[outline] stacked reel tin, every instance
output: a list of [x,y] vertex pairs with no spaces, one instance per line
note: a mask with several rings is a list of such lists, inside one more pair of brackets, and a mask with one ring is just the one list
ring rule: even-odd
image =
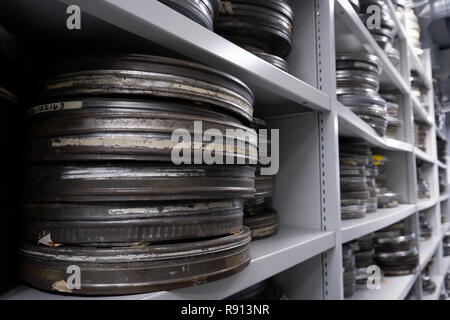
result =
[[437,147],[438,157],[439,161],[440,161],[445,164],[447,163],[447,144],[448,144],[446,140],[438,139],[437,140]]
[[[255,187],[256,191],[253,199],[246,199],[244,202],[244,225],[248,227],[251,231],[252,239],[255,240],[273,236],[278,230],[278,215],[276,210],[270,208],[270,199],[273,195],[275,190],[275,175],[261,175],[261,171],[262,163],[257,163],[255,175]],[[267,130],[266,122],[262,119],[258,118],[253,118],[252,128],[259,132],[260,129]],[[268,130],[266,141],[261,141],[262,136],[258,135],[258,146],[265,142],[269,151],[271,148],[270,130]]]
[[420,230],[419,228],[420,236],[420,241],[424,241],[428,240],[432,237],[433,229],[433,228],[429,220],[429,215],[424,211],[423,211],[419,213],[419,224]]
[[403,123],[400,119],[399,114],[399,105],[397,101],[397,97],[395,94],[387,93],[381,93],[381,96],[386,100],[387,104],[388,119],[387,131],[386,133],[388,137],[396,137],[397,133],[401,127],[402,127]]
[[340,174],[341,196],[341,215],[342,219],[347,219],[360,218],[364,217],[366,213],[372,213],[377,211],[377,197],[375,179],[378,174],[377,168],[372,165],[372,152],[369,146],[361,142],[350,139],[343,139],[340,143]]
[[418,198],[421,199],[427,199],[431,197],[431,190],[430,185],[428,181],[425,176],[424,169],[424,162],[418,159],[416,161],[417,180],[418,194]]
[[430,269],[435,260],[435,257],[433,257],[423,270],[421,275],[422,283],[422,292],[424,296],[430,295],[434,293],[437,289],[436,283],[432,280],[430,273]]
[[427,112],[428,110],[429,112],[429,106],[427,101],[426,100],[426,96],[428,89],[422,78],[419,73],[415,70],[413,70],[412,69],[410,78],[411,84],[411,90],[412,96],[416,97],[421,104],[423,105]]
[[439,191],[441,195],[443,195],[447,194],[447,174],[446,170],[439,168]]
[[376,263],[383,271],[386,276],[395,276],[415,273],[419,263],[418,249],[416,243],[416,235],[407,224],[404,222],[397,223],[375,233],[374,239],[375,251],[374,259]]
[[421,47],[421,30],[419,20],[416,15],[412,8],[407,8],[404,15],[405,17],[405,23],[406,35],[413,48],[415,53],[419,56],[423,54],[423,51]]
[[[243,226],[243,200],[252,198],[255,191],[255,169],[245,164],[257,162],[257,134],[244,124],[252,121],[254,95],[245,84],[225,73],[194,63],[162,57],[138,55],[111,55],[101,54],[59,59],[43,69],[48,71],[36,85],[36,103],[27,110],[28,139],[23,218],[23,243],[19,252],[21,265],[20,274],[24,281],[37,288],[75,294],[94,295],[130,294],[171,289],[199,284],[223,278],[240,271],[249,264],[250,229]],[[244,160],[245,165],[208,164],[202,157],[209,149],[205,139],[212,139],[209,129],[215,129],[227,135],[221,143],[215,141],[216,150],[226,151],[220,157]],[[81,286],[73,288],[67,282],[67,267],[77,265],[81,273]],[[236,145],[240,137],[226,134],[227,129],[243,129],[249,136],[241,149],[229,144],[231,140]],[[174,159],[174,151],[189,162],[179,164]],[[181,129],[180,136],[175,141],[171,135]],[[181,143],[184,149],[175,149]]]
[[388,122],[387,102],[378,94],[380,83],[380,76],[382,71],[378,57],[370,54],[358,54],[350,53],[348,54],[337,54],[336,61],[337,97],[340,102],[356,114],[376,131],[379,135],[384,136],[386,133]]
[[364,290],[368,289],[367,284],[372,273],[367,272],[367,268],[370,266],[375,265],[374,259],[375,251],[373,241],[375,234],[371,233],[357,239],[356,243],[357,247],[354,252],[355,253],[356,273],[356,281],[358,290]]
[[447,231],[444,236],[443,241],[443,255],[446,256],[450,256],[450,231]]
[[294,21],[294,13],[290,6],[283,0],[230,0],[228,1],[222,1],[221,6],[220,14],[215,26],[215,31],[222,36],[256,55],[261,58],[283,70],[288,72],[288,65],[285,59],[290,53],[293,45],[292,38],[292,32]]
[[394,208],[399,206],[399,194],[391,191],[387,186],[386,180],[387,178],[386,168],[386,164],[389,162],[389,158],[383,155],[377,154],[372,155],[372,162],[374,166],[378,169],[378,174],[376,177],[376,187],[377,196],[378,208]]
[[351,245],[347,244],[342,246],[343,266],[343,272],[344,294],[344,298],[349,298],[353,296],[356,291],[356,268],[355,255]]
[[415,122],[414,126],[415,140],[415,146],[421,150],[425,152],[426,152],[426,140],[429,130],[427,125]]
[[380,10],[380,17],[381,19],[379,28],[369,28],[369,30],[372,35],[374,39],[382,49],[386,52],[389,57],[393,60],[394,64],[398,64],[400,59],[400,55],[397,49],[393,47],[393,42],[396,35],[398,31],[395,26],[394,20],[391,17],[389,8],[385,0],[360,0],[360,17],[366,26],[370,26],[370,20],[374,13],[374,11],[367,10],[372,6],[377,6]]
[[213,30],[214,22],[218,16],[220,9],[220,0],[199,0],[195,1],[177,0],[157,0],[168,6],[201,25],[208,29]]

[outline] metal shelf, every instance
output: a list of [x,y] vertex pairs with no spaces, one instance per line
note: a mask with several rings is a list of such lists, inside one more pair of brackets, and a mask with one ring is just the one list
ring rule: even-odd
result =
[[[264,107],[277,106],[281,114],[285,108],[287,113],[291,113],[303,111],[301,105],[310,110],[330,110],[331,101],[327,95],[306,83],[279,69],[176,12],[158,1],[99,0],[101,1],[79,0],[75,2],[87,13],[127,31],[207,65],[223,70],[245,82],[252,90],[257,98],[258,106]],[[69,5],[74,3],[69,0],[60,0]]]
[[416,210],[416,206],[407,204],[405,205],[401,205],[397,208],[385,209],[378,209],[377,213],[367,214],[365,218],[346,220],[342,220],[341,224],[342,242],[344,243],[356,239],[365,235],[383,228],[395,223],[413,214]]
[[432,156],[428,154],[416,147],[414,147],[414,152],[417,158],[424,161],[429,163],[434,164],[436,161]]
[[421,211],[429,208],[435,205],[439,202],[439,198],[430,198],[432,199],[423,200],[419,199],[417,202],[417,211]]
[[374,129],[338,101],[336,103],[339,121],[339,135],[359,137],[363,139],[373,146],[388,150],[408,152],[412,152],[413,148],[411,144],[401,141],[386,137],[382,137],[376,133]]
[[[250,265],[240,273],[225,279],[195,287],[179,289],[168,292],[159,292],[146,294],[111,297],[107,299],[137,300],[156,299],[222,299],[274,275],[284,270],[330,249],[335,247],[336,237],[334,232],[315,231],[290,227],[280,227],[279,232],[273,237],[253,242],[251,248],[252,259]],[[69,297],[58,294],[53,294],[40,291],[23,285],[0,297],[0,299],[90,299],[93,298],[73,297]]]
[[407,295],[414,283],[417,278],[419,273],[414,274],[401,276],[390,277],[386,277],[382,280],[380,290],[365,290],[357,291],[356,296],[352,299],[357,300],[403,300]]
[[439,168],[447,170],[447,165],[443,163],[439,160],[436,160],[436,164],[437,164]]
[[428,263],[432,257],[436,252],[438,245],[440,245],[441,241],[440,237],[435,236],[428,240],[419,242],[419,248],[420,266],[420,270],[423,270]]
[[424,107],[415,96],[411,96],[415,118],[415,121],[422,122],[428,125],[428,126],[432,126],[434,122],[432,118],[428,115]]

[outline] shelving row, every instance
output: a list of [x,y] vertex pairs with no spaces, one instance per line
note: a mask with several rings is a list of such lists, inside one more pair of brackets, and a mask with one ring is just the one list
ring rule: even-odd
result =
[[[78,4],[84,12],[108,24],[101,32],[111,35],[117,28],[164,47],[185,57],[227,72],[248,84],[255,94],[257,115],[266,120],[270,128],[280,129],[280,168],[276,181],[276,191],[272,205],[279,212],[280,226],[278,234],[273,237],[253,242],[251,248],[252,261],[244,271],[225,279],[194,287],[139,295],[107,297],[114,299],[222,299],[272,276],[282,285],[286,296],[292,299],[343,299],[342,244],[376,231],[407,218],[414,222],[415,232],[419,234],[419,211],[431,210],[434,230],[433,238],[419,245],[420,264],[419,271],[414,274],[384,278],[380,290],[360,290],[353,299],[404,299],[412,288],[421,297],[420,271],[436,252],[439,266],[445,261],[439,248],[445,228],[440,223],[440,217],[448,207],[448,195],[440,195],[438,185],[438,167],[446,171],[446,165],[437,160],[433,100],[431,81],[430,57],[428,51],[420,58],[413,52],[400,21],[396,18],[391,1],[387,1],[393,17],[400,30],[398,44],[401,56],[401,66],[395,67],[364,25],[348,0],[321,0],[289,1],[296,16],[293,31],[294,48],[289,58],[290,74],[280,70],[209,30],[200,26],[157,1],[100,0],[95,2],[87,0],[61,0],[52,4],[54,11],[70,4]],[[380,59],[383,71],[381,78],[382,88],[396,92],[400,99],[402,128],[396,137],[382,137],[366,123],[338,101],[336,96],[335,57],[338,52],[365,52],[377,55]],[[381,209],[360,219],[342,220],[340,211],[339,138],[348,136],[360,138],[390,159],[387,183],[392,190],[400,195],[401,204],[398,208]],[[7,299],[68,299],[74,297],[43,292],[22,284],[0,297]],[[428,85],[429,112],[410,93],[410,72],[415,68]],[[427,179],[431,188],[430,198],[426,200],[417,199],[416,159],[425,161]],[[414,134],[414,120],[424,123],[430,128],[426,151],[416,148]],[[27,1],[17,0],[0,8],[13,14]],[[444,272],[441,266],[432,277],[441,281]],[[36,27],[32,22],[24,19],[24,28]],[[77,299],[102,299],[106,297],[75,297]]]

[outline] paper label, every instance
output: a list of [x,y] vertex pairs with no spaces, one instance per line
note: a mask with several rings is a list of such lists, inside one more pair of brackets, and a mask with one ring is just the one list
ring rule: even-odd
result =
[[68,102],[63,102],[53,103],[36,106],[28,110],[27,113],[29,115],[37,114],[46,112],[50,112],[63,110],[80,109],[84,106],[82,101],[66,101]]

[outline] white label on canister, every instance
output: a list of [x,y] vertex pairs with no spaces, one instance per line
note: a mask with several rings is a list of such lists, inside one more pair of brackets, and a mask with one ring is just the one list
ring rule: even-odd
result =
[[28,110],[27,113],[29,115],[37,114],[46,112],[50,112],[63,110],[80,109],[84,106],[82,101],[65,101],[67,102],[62,102],[52,103],[36,106]]

